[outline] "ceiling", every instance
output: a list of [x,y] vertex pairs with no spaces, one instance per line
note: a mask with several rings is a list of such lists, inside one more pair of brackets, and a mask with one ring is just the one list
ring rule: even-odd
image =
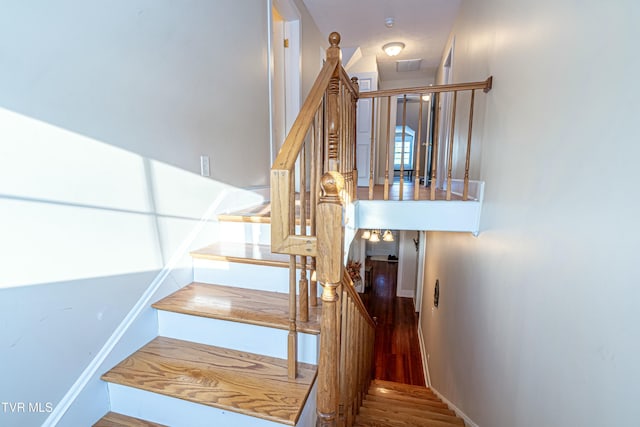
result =
[[[322,33],[327,35],[333,31],[337,31],[342,35],[341,47],[348,53],[360,48],[363,63],[373,64],[377,63],[381,81],[400,80],[422,80],[431,81],[434,77],[460,4],[460,0],[303,0],[306,6]],[[422,59],[419,71],[396,72],[396,60],[409,60]],[[393,41],[403,42],[406,46],[398,56],[392,58],[387,56],[382,49],[382,45]],[[394,24],[392,28],[385,27],[385,18],[394,17]],[[365,60],[375,56],[375,62]]]

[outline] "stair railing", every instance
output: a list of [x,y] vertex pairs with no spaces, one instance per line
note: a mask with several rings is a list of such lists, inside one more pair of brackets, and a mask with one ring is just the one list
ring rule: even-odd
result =
[[295,378],[297,371],[297,321],[308,321],[309,306],[317,305],[317,281],[322,284],[322,312],[318,368],[317,425],[324,426],[352,425],[358,407],[369,384],[373,351],[374,323],[367,313],[344,268],[344,240],[345,206],[356,199],[356,108],[359,92],[357,79],[350,79],[341,64],[340,37],[338,33],[331,33],[326,61],[287,137],[271,169],[271,251],[290,255],[288,362],[289,377]]
[[[359,94],[360,99],[371,98],[372,102],[369,186],[369,199],[390,200],[390,187],[394,182],[396,171],[399,175],[399,181],[393,196],[400,200],[433,200],[440,199],[451,200],[455,196],[462,200],[469,200],[471,149],[475,94],[477,90],[490,91],[492,86],[492,76],[484,81],[458,84],[437,85],[365,92]],[[374,160],[380,144],[384,144],[384,184],[382,195],[376,194]],[[413,142],[407,137],[407,103],[418,103],[416,134]],[[396,140],[395,117],[392,122],[392,99],[399,101],[398,109],[402,109],[402,120],[399,149]],[[462,180],[453,179],[455,164],[454,153],[461,153],[465,141],[464,158],[464,174]],[[466,135],[456,137],[456,117],[468,111]],[[376,140],[374,130],[380,127],[376,120],[376,107],[381,110],[387,109],[382,120],[387,123]],[[468,110],[464,110],[458,102],[459,94],[468,98]],[[420,196],[421,181],[420,175],[426,171],[424,185],[430,187]],[[405,171],[412,182],[413,194],[405,188]],[[408,150],[412,154],[410,158],[406,158],[408,145],[413,143],[413,147]],[[438,170],[446,172],[438,179]],[[423,157],[425,170],[420,171]],[[428,151],[425,153],[421,152],[423,144]],[[398,151],[400,159],[397,166],[396,157]]]

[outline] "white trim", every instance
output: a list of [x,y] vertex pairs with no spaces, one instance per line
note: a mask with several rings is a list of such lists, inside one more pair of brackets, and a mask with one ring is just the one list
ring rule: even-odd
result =
[[425,276],[426,250],[426,232],[420,229],[419,234],[420,243],[419,241],[418,264],[418,268],[416,281],[415,300],[415,312],[421,312],[422,306],[423,292]]
[[274,146],[273,101],[274,96],[273,93],[273,81],[274,77],[273,68],[274,64],[273,53],[273,16],[272,9],[273,5],[271,0],[266,0],[267,8],[267,33],[268,63],[268,94],[269,116],[269,137],[270,159],[270,166],[274,162],[277,153]]
[[274,112],[274,66],[273,14],[272,8],[276,9],[281,15],[284,20],[284,37],[289,39],[289,48],[284,50],[285,70],[290,73],[283,78],[285,89],[284,112],[285,128],[284,137],[288,134],[299,112],[301,106],[302,82],[301,78],[302,58],[301,15],[293,0],[267,0],[268,37],[267,42],[268,46],[269,112],[270,140],[270,159],[272,164],[278,154],[279,146],[283,141],[275,141]]
[[431,388],[431,381],[428,363],[426,355],[427,355],[425,343],[421,325],[422,314],[419,315],[418,330],[418,335],[421,353],[422,362],[423,368],[423,372],[425,380],[427,387]]
[[202,230],[221,203],[227,197],[228,190],[222,190],[219,196],[210,206],[197,224],[143,294],[106,342],[104,345],[70,388],[44,422],[41,427],[53,427],[57,425],[86,386],[127,331],[142,312],[148,307],[152,297],[164,281],[171,273],[185,254],[189,251],[189,247]]
[[[414,297],[414,291],[412,290],[397,290],[396,296],[398,297],[411,298],[413,299]],[[401,264],[403,263],[398,263]]]
[[436,389],[432,386],[430,386],[430,389],[446,404],[455,412],[457,416],[463,419],[467,427],[479,427],[479,425],[472,420],[461,410],[455,405],[447,399]]

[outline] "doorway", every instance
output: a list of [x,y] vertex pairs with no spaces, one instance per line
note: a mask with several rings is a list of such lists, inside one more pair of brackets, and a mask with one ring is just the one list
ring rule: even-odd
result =
[[270,148],[272,165],[301,107],[301,75],[300,71],[301,49],[301,41],[300,14],[293,0],[272,0],[269,12],[269,65],[270,124],[271,129]]

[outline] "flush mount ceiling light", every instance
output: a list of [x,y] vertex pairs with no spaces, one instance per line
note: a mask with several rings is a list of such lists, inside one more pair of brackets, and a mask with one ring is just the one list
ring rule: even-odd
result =
[[392,42],[386,44],[382,47],[385,52],[388,56],[396,56],[404,49],[405,45],[404,43],[400,42]]

